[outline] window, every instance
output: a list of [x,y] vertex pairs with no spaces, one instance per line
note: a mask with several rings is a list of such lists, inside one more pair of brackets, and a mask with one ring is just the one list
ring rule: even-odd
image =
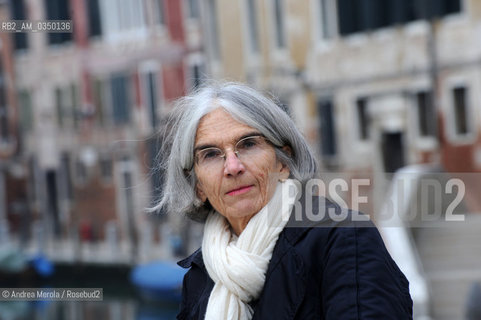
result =
[[[71,20],[69,5],[70,1],[58,0],[45,0],[44,3],[45,3],[46,13],[47,20]],[[72,40],[72,33],[48,33],[49,44],[61,44]]]
[[402,132],[382,132],[380,139],[380,144],[382,152],[382,157],[384,169],[386,173],[394,173],[399,169],[405,166],[404,141],[404,136]]
[[77,85],[71,84],[70,86],[64,87],[57,87],[55,90],[55,98],[57,117],[57,123],[60,128],[78,128],[78,118],[77,107],[79,99],[78,94],[78,90]]
[[118,212],[124,234],[126,234],[129,240],[134,244],[137,237],[137,231],[135,215],[135,199],[134,188],[135,184],[134,167],[133,161],[126,156],[121,161],[116,162],[116,168],[118,168],[119,178],[117,186],[117,191],[119,208]]
[[201,86],[207,78],[206,74],[207,74],[205,63],[205,58],[203,54],[199,53],[191,53],[186,57],[184,61],[185,69],[185,80],[186,78],[185,84],[186,92],[189,92]]
[[432,100],[432,96],[431,92],[418,92],[416,95],[416,100],[418,119],[418,129],[420,137],[432,137],[436,135],[436,116]]
[[124,31],[133,30],[141,28],[145,26],[144,14],[143,9],[144,6],[140,5],[137,1],[133,0],[124,0],[122,1],[116,1],[116,7],[119,13],[116,18],[119,26],[120,31]]
[[164,25],[165,23],[165,17],[164,0],[153,0],[153,16],[154,24],[157,25]]
[[335,0],[317,0],[319,13],[319,21],[318,25],[319,31],[319,36],[320,40],[328,39],[333,37],[336,33],[336,24],[335,9],[336,3],[335,5]]
[[97,124],[101,127],[105,127],[111,125],[113,122],[112,97],[111,88],[111,81],[107,80],[103,78],[92,78],[92,94],[93,102],[95,109],[95,116]]
[[389,7],[391,1],[381,0],[372,0],[368,1],[364,0],[365,1],[361,1],[360,12],[360,27],[365,30],[372,30],[381,28],[385,27],[389,25]]
[[71,158],[69,154],[67,153],[63,153],[61,157],[61,174],[62,184],[63,188],[61,189],[62,193],[62,197],[69,202],[73,200],[73,189],[72,185],[71,164]]
[[419,16],[419,2],[416,3],[416,0],[392,0],[389,7],[389,20],[394,24],[400,24],[408,22],[413,21]]
[[195,19],[199,18],[199,0],[187,0],[188,14],[189,14],[188,17],[194,19]]
[[[11,14],[12,20],[27,20],[27,19],[24,0],[13,0],[15,1],[10,1],[11,9]],[[14,45],[16,50],[25,49],[27,49],[28,45],[28,42],[27,33],[15,33],[14,38]]]
[[64,111],[62,91],[60,88],[56,88],[55,91],[55,99],[56,107],[57,119],[57,123],[60,128],[63,128],[64,126]]
[[43,191],[44,184],[39,182],[40,178],[39,175],[40,169],[36,157],[32,155],[28,160],[28,173],[29,179],[27,180],[28,185],[27,187],[29,196],[32,202],[36,206],[38,206],[39,199],[42,189]]
[[87,183],[88,179],[88,170],[86,164],[81,159],[77,159],[75,165],[75,169],[76,183],[79,185],[84,185]]
[[58,184],[58,171],[49,169],[45,173],[45,186],[47,205],[48,215],[52,222],[54,235],[57,239],[60,235],[60,224],[59,217],[60,213],[59,206],[59,197],[58,193],[59,189]]
[[95,110],[95,117],[98,124],[102,127],[106,125],[108,117],[106,110],[106,104],[105,89],[106,83],[101,79],[92,79],[92,90],[93,102]]
[[360,8],[358,0],[338,0],[338,17],[340,34],[345,35],[357,32],[361,30],[359,18],[360,14]]
[[341,36],[363,31],[374,30],[385,27],[409,22],[418,19],[426,19],[434,17],[442,17],[449,14],[457,13],[461,11],[461,0],[427,0],[423,1],[411,0],[338,0],[338,10],[337,14],[339,22],[339,29]]
[[8,120],[9,118],[9,113],[7,101],[7,89],[5,75],[3,71],[3,67],[0,60],[0,139],[6,143],[9,139],[9,127],[10,125]]
[[247,21],[246,25],[248,30],[248,43],[250,52],[255,53],[253,54],[259,53],[259,38],[257,18],[257,13],[256,6],[257,0],[246,0],[247,4]]
[[85,2],[87,3],[89,26],[89,36],[91,37],[100,36],[102,32],[101,29],[101,21],[100,17],[99,0],[90,0]]
[[209,16],[207,20],[209,35],[210,48],[212,57],[215,61],[220,59],[220,49],[218,35],[218,20],[217,22],[218,17],[217,15],[216,0],[207,0],[208,10],[208,14]]
[[111,89],[111,98],[113,109],[113,118],[114,124],[119,125],[126,124],[130,122],[130,103],[129,80],[126,74],[113,74],[110,81]]
[[33,126],[33,116],[32,103],[30,93],[26,90],[21,90],[18,94],[18,99],[20,110],[20,123],[22,130],[22,131],[27,132],[32,130]]
[[429,17],[441,17],[445,15],[450,14],[456,13],[461,11],[461,5],[460,0],[432,0],[427,2],[426,12]]
[[462,135],[467,134],[469,130],[468,126],[467,93],[467,88],[463,87],[458,87],[453,89],[454,108],[454,112],[455,134]]
[[157,90],[159,88],[157,80],[157,76],[155,71],[149,71],[144,73],[142,82],[143,86],[143,100],[148,110],[149,120],[151,128],[155,130],[158,126],[159,119],[158,116],[158,106],[159,96]]
[[70,86],[71,111],[72,117],[73,127],[76,128],[78,127],[78,123],[79,119],[78,114],[78,107],[80,103],[79,88],[77,84],[72,83]]
[[[133,185],[133,175],[131,171],[127,170],[123,172],[123,177],[124,202],[126,210],[127,215],[132,219],[132,217],[131,217],[134,213],[134,206]],[[130,221],[128,222],[132,222],[134,221]]]
[[277,48],[285,48],[286,44],[285,42],[284,21],[284,11],[282,0],[273,0],[274,2],[274,18],[275,26],[274,24],[275,30],[275,43]]
[[145,8],[150,7],[144,5],[144,1],[141,1],[142,5],[136,0],[103,0],[98,2],[100,7],[101,17],[102,32],[109,41],[115,41],[122,40],[126,38],[136,37],[142,37],[146,35],[145,30],[146,32]]
[[334,115],[333,104],[331,100],[321,100],[318,102],[318,106],[320,125],[320,135],[322,155],[329,157],[335,156],[337,152],[336,142],[335,123]]
[[367,140],[369,137],[369,126],[370,124],[368,112],[367,108],[368,106],[367,102],[368,102],[367,98],[361,98],[356,101],[357,116],[358,122],[358,134],[360,139],[363,140]]
[[199,63],[196,63],[190,66],[191,74],[191,90],[193,90],[201,86],[205,78],[205,68],[203,64]]
[[112,158],[108,155],[103,155],[102,157],[101,155],[99,162],[101,178],[104,183],[110,183],[112,182],[113,170]]

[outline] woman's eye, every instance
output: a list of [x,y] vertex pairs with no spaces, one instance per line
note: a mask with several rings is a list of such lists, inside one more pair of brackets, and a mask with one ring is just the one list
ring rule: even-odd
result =
[[247,138],[249,139],[245,139],[239,142],[238,147],[238,149],[248,149],[254,147],[258,144],[257,139],[253,138]]
[[212,149],[214,150],[204,150],[202,154],[201,158],[205,160],[215,158],[219,156],[220,154],[220,150],[216,150]]

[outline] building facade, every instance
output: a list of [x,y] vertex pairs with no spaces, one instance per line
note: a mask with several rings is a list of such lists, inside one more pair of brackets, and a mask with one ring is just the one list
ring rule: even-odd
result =
[[[18,123],[18,119],[19,115],[15,89],[15,78],[13,52],[13,44],[9,34],[2,32],[0,35],[0,237],[2,242],[7,240],[10,231],[17,231],[21,229],[22,217],[26,211],[25,205],[26,199],[26,173],[23,167],[18,164],[19,156],[22,148]],[[9,9],[7,1],[0,1],[0,21],[6,21],[9,19]]]
[[[305,75],[307,83],[315,95],[319,120],[319,140],[323,162],[344,170],[371,170],[379,172],[393,172],[406,165],[417,163],[439,163],[447,172],[464,172],[479,173],[479,139],[480,109],[475,106],[480,99],[477,89],[480,85],[478,61],[481,56],[476,30],[480,20],[478,2],[468,0],[438,1],[379,1],[375,2],[359,1],[357,7],[346,1],[323,1],[312,1],[313,29],[317,31],[311,43]],[[472,211],[480,211],[480,204],[471,193],[478,187],[474,184],[467,187],[466,199]]]
[[145,214],[145,209],[154,203],[159,194],[161,174],[153,169],[160,145],[158,134],[163,117],[169,112],[171,102],[198,85],[203,73],[203,57],[200,51],[201,36],[196,5],[187,2],[150,0],[139,2],[129,1],[70,0],[66,1],[21,0],[8,2],[10,20],[72,20],[73,29],[72,33],[21,33],[12,35],[14,63],[15,95],[19,103],[20,138],[22,143],[21,162],[27,173],[26,195],[29,213],[36,218],[28,219],[26,229],[52,239],[88,242],[116,240],[138,247],[142,241],[150,242],[162,238],[160,233],[165,217]]

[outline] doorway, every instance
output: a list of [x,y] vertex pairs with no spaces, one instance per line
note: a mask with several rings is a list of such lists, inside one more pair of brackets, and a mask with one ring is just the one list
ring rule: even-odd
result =
[[381,146],[383,161],[384,168],[385,172],[393,173],[397,171],[401,167],[405,166],[404,143],[403,144],[404,136],[403,132],[383,132],[381,139]]

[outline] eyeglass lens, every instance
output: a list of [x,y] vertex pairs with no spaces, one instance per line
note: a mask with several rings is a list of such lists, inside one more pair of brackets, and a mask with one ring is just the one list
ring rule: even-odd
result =
[[[242,161],[247,160],[251,157],[256,155],[258,152],[262,151],[266,143],[264,137],[260,136],[252,136],[241,139],[237,142],[234,147],[234,152],[238,158]],[[217,165],[223,163],[224,159],[226,155],[226,152],[218,148],[213,147],[200,150],[196,153],[196,161],[199,166],[210,166]]]

